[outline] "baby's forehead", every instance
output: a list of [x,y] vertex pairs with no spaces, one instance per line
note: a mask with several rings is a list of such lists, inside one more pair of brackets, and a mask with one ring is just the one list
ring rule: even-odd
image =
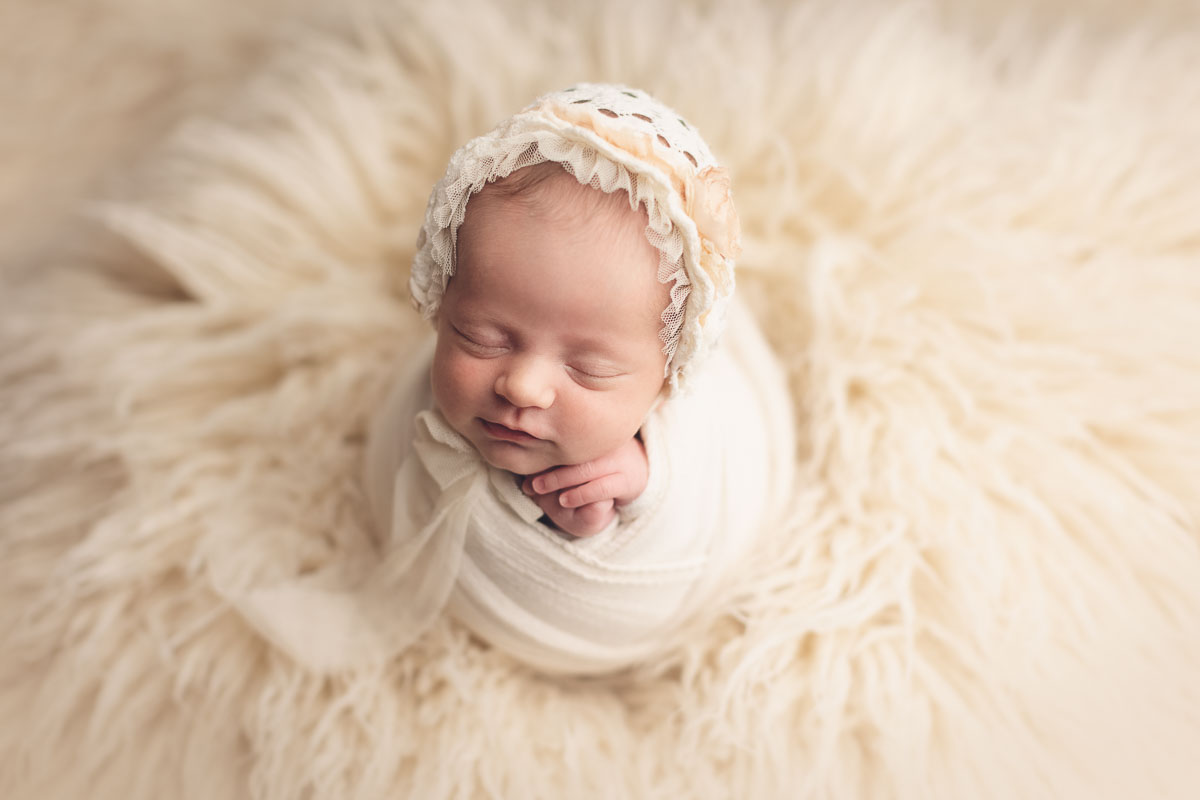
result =
[[556,164],[553,170],[521,176],[522,186],[498,184],[496,190],[480,192],[468,202],[466,218],[459,231],[456,273],[465,283],[480,289],[519,281],[541,296],[552,295],[577,305],[581,316],[592,306],[611,307],[614,297],[626,308],[656,323],[670,300],[669,287],[658,278],[660,254],[647,237],[646,213],[633,209],[624,190],[610,194],[580,183]]
[[644,208],[632,203],[628,193],[621,188],[610,193],[581,182],[561,164],[549,161],[520,169],[503,178],[488,184],[469,199],[466,206],[464,222],[474,216],[491,210],[518,207],[548,223],[578,224],[599,219],[615,223],[637,224],[639,232],[644,232],[647,216]]
[[624,189],[608,193],[586,184],[582,184],[559,164],[548,162],[520,170],[504,179],[488,185],[468,201],[463,222],[457,233],[456,271],[470,267],[472,261],[486,256],[497,243],[511,244],[516,236],[527,247],[534,250],[549,241],[580,249],[613,251],[620,254],[604,270],[632,270],[656,278],[660,253],[647,235],[648,217],[643,207],[633,205]]

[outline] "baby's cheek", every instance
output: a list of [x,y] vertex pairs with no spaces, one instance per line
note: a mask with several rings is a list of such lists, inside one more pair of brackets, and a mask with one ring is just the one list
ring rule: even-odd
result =
[[580,463],[607,455],[632,436],[636,429],[626,432],[626,426],[623,422],[606,403],[589,403],[569,410],[560,417],[569,431],[567,437],[571,451],[571,463]]
[[479,394],[488,382],[487,371],[482,362],[451,349],[444,353],[440,346],[433,365],[432,378],[435,399],[445,412],[448,407],[462,407],[477,401]]
[[431,379],[435,402],[444,410],[449,412],[448,405],[453,406],[456,399],[460,399],[463,394],[463,385],[462,367],[455,363],[456,360],[451,353],[444,352],[443,347],[440,342],[435,356],[431,372]]

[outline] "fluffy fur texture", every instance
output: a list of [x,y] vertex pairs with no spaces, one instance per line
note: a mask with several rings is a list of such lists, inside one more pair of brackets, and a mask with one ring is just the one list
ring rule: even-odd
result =
[[[0,793],[5,798],[753,797],[872,798],[1194,797],[1200,770],[1200,347],[1200,33],[1192,22],[1087,36],[1011,25],[985,35],[923,6],[817,2],[794,6],[525,2],[364,11],[355,35],[293,42],[231,107],[189,122],[62,239],[73,247],[41,250],[5,231],[6,252],[44,253],[6,267],[0,370]],[[675,653],[643,669],[590,681],[547,680],[444,622],[387,668],[319,679],[259,641],[223,599],[243,587],[319,565],[368,536],[359,470],[365,421],[386,388],[392,360],[420,325],[402,290],[426,196],[451,150],[543,91],[588,78],[642,85],[694,121],[733,174],[746,242],[739,275],[790,375],[801,439],[792,514]],[[118,97],[101,71],[73,99]],[[70,185],[83,170],[44,160],[48,178]],[[113,142],[144,141],[146,127],[106,128]],[[134,59],[113,33],[95,53]]]

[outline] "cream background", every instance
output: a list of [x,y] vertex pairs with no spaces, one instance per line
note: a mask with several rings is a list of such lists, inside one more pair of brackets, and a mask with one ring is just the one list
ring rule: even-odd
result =
[[[5,277],[0,333],[0,797],[1194,797],[1200,774],[1194,758],[1200,727],[1200,235],[1200,23],[1192,3],[950,4],[809,3],[548,5],[361,6],[368,38],[336,45],[350,25],[322,3],[41,3],[19,0],[0,5],[0,260]],[[400,289],[426,193],[453,147],[545,89],[582,79],[624,80],[654,91],[693,120],[732,170],[747,237],[740,288],[756,304],[800,398],[802,492],[762,553],[679,651],[655,667],[593,683],[536,677],[446,622],[385,670],[314,678],[264,646],[221,598],[263,576],[316,566],[364,539],[358,470],[363,422],[384,389],[389,364],[416,327]],[[159,142],[184,119],[194,120],[162,150]],[[309,24],[334,37],[306,45]]]

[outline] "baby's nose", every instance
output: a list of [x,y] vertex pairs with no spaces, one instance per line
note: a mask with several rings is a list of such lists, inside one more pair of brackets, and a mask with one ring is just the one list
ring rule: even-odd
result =
[[547,367],[534,359],[522,359],[509,365],[498,377],[494,387],[497,394],[503,397],[514,406],[521,408],[535,407],[545,409],[553,404],[555,397],[552,380]]

